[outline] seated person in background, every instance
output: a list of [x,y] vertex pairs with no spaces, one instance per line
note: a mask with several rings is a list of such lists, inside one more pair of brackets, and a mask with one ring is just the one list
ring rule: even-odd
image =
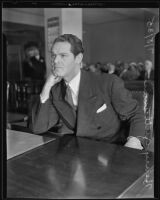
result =
[[87,71],[89,70],[88,64],[83,62],[82,63],[82,68]]
[[24,80],[43,80],[45,79],[46,67],[44,59],[40,54],[40,52],[37,43],[31,41],[24,45],[25,57],[25,59],[22,64],[23,68],[23,72]]
[[97,72],[101,73],[102,63],[101,62],[97,62],[95,65],[95,66],[97,70]]
[[128,70],[125,71],[121,76],[122,79],[126,81],[137,80],[139,78],[140,74],[140,73],[137,68],[136,63],[133,62],[129,64]]
[[90,64],[88,68],[90,69],[88,70],[97,74],[101,73],[100,69],[96,67],[98,66],[95,64]]
[[118,77],[124,69],[124,62],[119,60],[115,62],[115,66],[116,68],[115,73]]
[[97,70],[95,65],[94,64],[90,64],[88,68],[91,72],[96,72]]
[[154,80],[154,71],[152,62],[150,60],[146,60],[144,65],[145,69],[145,75],[144,79],[150,80]]
[[[144,114],[137,101],[133,99],[131,93],[126,89],[125,89],[123,81],[118,77],[113,74],[108,74],[104,73],[98,74],[88,71],[82,69],[81,66],[84,51],[81,40],[72,34],[64,34],[55,39],[51,50],[52,54],[52,63],[51,72],[46,81],[40,95],[34,103],[30,123],[30,127],[35,134],[41,134],[54,127],[59,126],[58,131],[60,135],[68,134],[72,134],[76,136],[92,138],[93,139],[102,140],[111,143],[121,144],[132,148],[143,149],[143,138],[145,133],[144,118]],[[123,127],[127,130],[124,136]]]
[[124,73],[125,74],[128,70],[129,66],[127,62],[125,62],[124,65],[123,69],[119,75],[119,77],[122,77]]
[[109,63],[105,62],[102,66],[101,68],[101,72],[104,73],[108,73],[108,65],[107,64]]
[[144,76],[145,72],[144,64],[142,62],[138,62],[140,63],[137,63],[137,68],[140,73],[140,77],[139,75],[138,80],[144,80]]
[[108,74],[114,74],[116,69],[115,70],[115,65],[111,64],[113,63],[109,63],[107,64],[108,68]]

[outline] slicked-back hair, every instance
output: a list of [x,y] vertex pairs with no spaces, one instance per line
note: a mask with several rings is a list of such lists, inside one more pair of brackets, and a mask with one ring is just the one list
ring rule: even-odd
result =
[[53,47],[55,43],[60,42],[66,42],[70,43],[71,47],[71,52],[75,55],[73,56],[77,56],[80,52],[81,53],[83,54],[84,50],[83,48],[82,41],[76,36],[72,34],[65,34],[61,35],[54,40],[52,47]]

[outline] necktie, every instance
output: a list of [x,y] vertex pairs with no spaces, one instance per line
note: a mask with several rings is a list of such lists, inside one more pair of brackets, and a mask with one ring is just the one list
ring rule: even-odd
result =
[[69,85],[66,86],[66,92],[65,99],[74,109],[74,105],[71,92],[71,89]]
[[68,110],[71,110],[69,111],[70,115],[70,118],[72,115],[72,119],[74,119],[73,125],[75,130],[76,126],[76,116],[77,116],[76,112],[77,110],[75,105],[74,105],[71,92],[72,92],[70,86],[65,84],[65,94],[64,92],[65,96],[64,95],[65,102],[66,100],[71,107],[72,108]]

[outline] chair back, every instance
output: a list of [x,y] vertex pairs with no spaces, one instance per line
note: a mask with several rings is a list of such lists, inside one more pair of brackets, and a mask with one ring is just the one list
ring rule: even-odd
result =
[[31,81],[33,82],[27,81],[17,81],[12,83],[10,89],[10,93],[9,97],[10,105],[8,111],[15,112],[17,112],[27,114],[28,112],[29,103],[32,96],[37,95],[39,95],[41,91],[43,84],[42,82],[38,81]]

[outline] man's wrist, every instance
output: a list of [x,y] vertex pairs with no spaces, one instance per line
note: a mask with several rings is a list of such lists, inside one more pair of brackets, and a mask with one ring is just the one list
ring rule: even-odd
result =
[[40,99],[41,103],[45,103],[49,97],[45,97],[40,94]]
[[43,88],[41,93],[40,96],[41,103],[45,103],[48,98],[49,98],[49,94],[51,89],[53,85],[52,85],[48,83],[46,83]]

